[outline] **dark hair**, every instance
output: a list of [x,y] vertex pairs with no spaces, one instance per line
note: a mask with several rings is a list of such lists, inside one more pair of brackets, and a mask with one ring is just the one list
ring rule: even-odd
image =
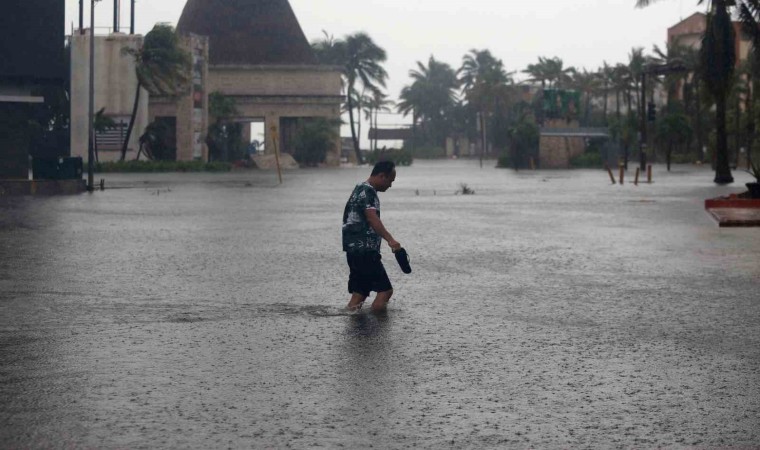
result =
[[381,161],[376,163],[372,171],[371,176],[375,176],[380,174],[384,174],[388,175],[392,173],[395,169],[395,163],[392,161]]

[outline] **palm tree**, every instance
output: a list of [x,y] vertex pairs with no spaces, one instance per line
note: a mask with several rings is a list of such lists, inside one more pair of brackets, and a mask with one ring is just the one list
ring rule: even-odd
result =
[[597,77],[598,77],[602,86],[602,90],[604,95],[603,114],[603,118],[605,126],[608,125],[608,120],[607,116],[608,108],[608,98],[610,90],[610,86],[613,84],[612,75],[613,68],[605,61],[604,61],[602,66],[597,73]]
[[[628,74],[631,84],[631,91],[629,91],[629,99],[630,97],[630,92],[636,93],[632,96],[635,101],[636,107],[636,111],[637,117],[641,112],[640,108],[644,107],[640,103],[640,98],[638,94],[641,90],[641,76],[644,70],[645,65],[649,62],[650,58],[644,55],[644,47],[634,47],[629,54],[628,70]],[[631,105],[629,103],[629,110],[631,109]]]
[[[654,55],[653,62],[662,65],[672,65],[676,63],[685,64],[685,55],[688,49],[680,44],[678,40],[671,42],[667,42],[665,48],[663,49],[656,45],[652,46]],[[667,104],[670,107],[679,95],[678,89],[682,86],[684,81],[688,78],[689,72],[668,73],[665,77],[664,83],[667,94]]]
[[[709,6],[706,31],[703,37],[700,52],[701,65],[702,69],[700,76],[705,82],[706,87],[716,103],[716,171],[714,182],[718,184],[728,184],[734,181],[729,165],[726,121],[727,97],[731,88],[736,59],[735,34],[729,10],[731,6],[736,4],[735,0],[698,0],[698,4],[708,2]],[[656,0],[636,0],[636,7],[645,7]]]
[[320,64],[344,67],[346,64],[346,50],[344,41],[337,39],[323,30],[324,38],[311,43],[311,47],[320,63]]
[[484,136],[482,149],[486,150],[487,146],[488,135],[485,130],[488,117],[499,109],[506,109],[512,98],[511,84],[513,84],[512,73],[507,73],[501,60],[492,56],[489,50],[478,51],[473,49],[463,57],[463,64],[459,71],[460,75],[460,81],[466,101],[478,111]]
[[628,67],[620,63],[611,68],[610,76],[611,75],[612,88],[615,92],[616,108],[616,119],[619,123],[621,119],[621,96],[630,90],[630,80],[628,76]]
[[661,118],[658,122],[656,130],[656,135],[659,141],[665,144],[666,160],[667,170],[670,171],[672,154],[675,146],[685,144],[688,140],[692,131],[687,116],[677,112],[668,111],[665,116]]
[[[388,99],[388,96],[382,92],[376,91],[373,94],[368,103],[369,109],[369,113],[370,127],[375,129],[377,133],[378,125],[378,116],[379,112],[391,112],[390,107],[394,105],[393,101]],[[377,150],[377,136],[375,136],[372,147],[373,150]]]
[[562,59],[556,57],[552,58],[538,58],[544,64],[546,77],[550,84],[550,87],[560,89],[568,85],[572,81],[572,76],[575,72],[575,68],[571,67],[565,68]]
[[545,65],[542,57],[539,57],[539,62],[536,64],[529,64],[523,72],[531,76],[527,81],[534,82],[541,82],[541,89],[544,90],[545,89],[548,78]]
[[580,92],[584,97],[584,126],[588,126],[590,115],[592,98],[599,90],[600,84],[600,80],[596,72],[588,72],[585,68],[581,71],[575,71],[573,77],[572,86]]
[[354,112],[354,95],[357,90],[357,82],[361,82],[362,90],[369,91],[372,95],[380,91],[380,87],[385,87],[388,76],[381,63],[387,60],[386,52],[373,41],[366,33],[361,32],[348,36],[344,39],[345,53],[345,59],[344,74],[346,78],[348,108],[350,124],[357,161],[361,163],[362,159],[355,125]]
[[123,52],[132,56],[135,61],[135,69],[138,80],[133,109],[121,152],[121,160],[125,159],[128,145],[134,125],[140,99],[141,88],[145,88],[151,95],[164,96],[176,96],[186,91],[190,83],[192,59],[190,53],[181,48],[178,36],[173,28],[167,25],[157,24],[145,37],[142,47],[137,50],[126,47]]
[[417,69],[409,71],[409,75],[413,81],[411,85],[404,88],[401,93],[399,107],[399,111],[405,115],[411,112],[415,113],[413,119],[423,121],[423,129],[429,133],[427,139],[436,145],[441,145],[445,140],[447,131],[445,125],[449,114],[453,109],[457,101],[456,92],[460,84],[455,71],[448,64],[439,62],[431,55],[426,66],[421,62],[417,61]]

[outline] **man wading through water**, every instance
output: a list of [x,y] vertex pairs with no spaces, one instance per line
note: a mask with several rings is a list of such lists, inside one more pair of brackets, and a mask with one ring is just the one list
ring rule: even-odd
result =
[[380,218],[380,204],[377,192],[385,192],[391,187],[396,177],[395,164],[387,161],[377,163],[367,181],[357,184],[346,205],[343,216],[342,235],[343,249],[346,253],[347,260],[350,270],[348,290],[352,295],[347,307],[351,311],[359,310],[372,290],[378,293],[372,304],[372,310],[376,312],[384,312],[393,293],[392,286],[381,260],[380,250],[382,237],[394,252],[401,248],[401,244],[394,239],[384,226]]

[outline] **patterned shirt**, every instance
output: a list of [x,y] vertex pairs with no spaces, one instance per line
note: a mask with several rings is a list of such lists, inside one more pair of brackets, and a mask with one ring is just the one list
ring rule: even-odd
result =
[[362,252],[375,251],[379,252],[381,247],[381,238],[371,227],[367,221],[364,210],[371,209],[375,210],[379,218],[380,216],[380,202],[376,191],[367,181],[356,185],[345,207],[343,217],[342,235],[343,251],[348,252]]

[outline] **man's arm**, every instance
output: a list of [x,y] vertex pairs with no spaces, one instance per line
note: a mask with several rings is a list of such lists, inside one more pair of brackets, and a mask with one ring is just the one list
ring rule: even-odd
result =
[[393,252],[394,252],[401,248],[401,244],[396,241],[387,230],[384,226],[380,218],[377,213],[377,210],[369,208],[364,211],[367,221],[373,230],[381,237],[387,241]]

